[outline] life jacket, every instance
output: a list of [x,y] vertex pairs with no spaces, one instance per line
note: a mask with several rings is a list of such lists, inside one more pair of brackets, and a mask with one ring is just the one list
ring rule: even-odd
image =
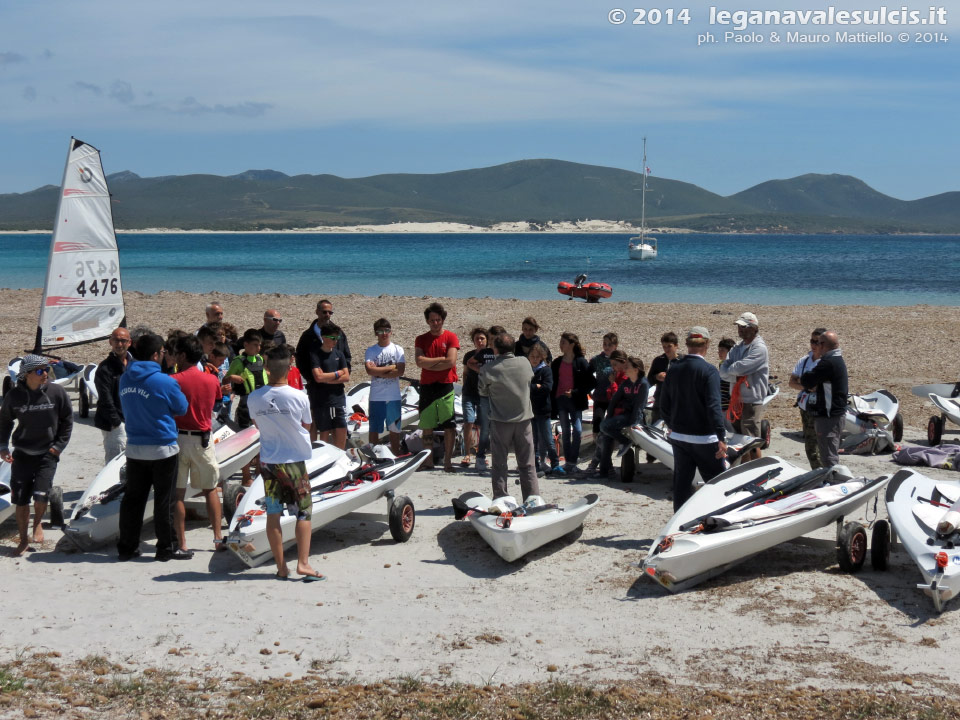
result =
[[240,357],[244,369],[244,373],[249,373],[252,378],[253,384],[252,388],[248,388],[248,383],[246,379],[243,384],[233,384],[233,388],[236,394],[240,396],[244,396],[248,395],[255,390],[265,385],[264,374],[264,362],[262,356],[258,355],[254,358],[241,354]]

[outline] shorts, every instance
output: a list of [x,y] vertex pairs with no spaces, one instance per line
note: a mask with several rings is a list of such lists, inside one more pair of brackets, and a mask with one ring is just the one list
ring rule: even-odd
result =
[[378,434],[382,432],[385,428],[390,432],[399,433],[401,429],[402,402],[399,400],[392,400],[388,401],[370,401],[369,406],[369,431]]
[[461,399],[462,403],[464,419],[464,423],[476,423],[480,401],[480,396],[474,396],[462,395]]
[[317,431],[328,431],[340,428],[347,428],[347,418],[344,406],[329,406],[323,407],[311,408],[311,412]]
[[15,449],[12,455],[13,459],[10,478],[11,492],[11,504],[18,506],[25,506],[30,504],[31,498],[39,503],[47,501],[59,460],[59,458],[48,452],[41,455],[31,455]]
[[249,427],[253,424],[249,413],[247,396],[245,395],[239,397],[235,417],[236,424],[241,430]]
[[299,520],[310,520],[312,516],[312,496],[308,491],[303,498],[297,498],[294,488],[299,485],[309,487],[309,478],[304,461],[278,464],[261,463],[261,476],[264,482],[265,496],[265,507],[267,515],[276,515],[281,514],[286,510],[291,516],[295,516]]
[[751,404],[743,403],[742,412],[739,422],[739,432],[743,434],[755,437],[762,437],[761,432],[761,424],[764,414],[765,406],[761,404]]
[[452,383],[432,383],[420,386],[419,411],[420,411],[419,428],[426,430],[435,429],[440,430],[455,429],[456,425],[454,415],[454,401],[455,395]]
[[181,490],[186,489],[189,481],[190,486],[198,490],[211,490],[217,487],[219,483],[219,469],[214,442],[210,441],[207,448],[203,448],[200,436],[179,434],[178,438],[180,461],[179,459],[176,488]]

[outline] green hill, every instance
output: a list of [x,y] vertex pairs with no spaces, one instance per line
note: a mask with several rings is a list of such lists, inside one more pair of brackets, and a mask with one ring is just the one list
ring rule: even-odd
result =
[[[449,221],[485,225],[503,221],[533,221],[593,219],[639,221],[642,175],[619,169],[553,160],[524,160],[491,167],[436,174],[388,174],[349,179],[326,174],[289,176],[273,170],[251,170],[229,177],[202,174],[143,178],[129,171],[109,175],[116,227],[127,229],[158,227],[235,230],[371,223]],[[914,201],[903,201],[881,194],[854,177],[839,175],[806,175],[791,179],[768,181],[726,198],[689,183],[654,176],[647,179],[647,213],[652,223],[709,231],[734,230],[744,232],[960,232],[960,192],[951,192]],[[14,230],[51,228],[59,188],[46,186],[26,193],[0,195],[0,229]]]

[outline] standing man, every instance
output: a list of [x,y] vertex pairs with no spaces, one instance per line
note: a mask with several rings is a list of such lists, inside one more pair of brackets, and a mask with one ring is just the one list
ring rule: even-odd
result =
[[269,342],[276,346],[282,345],[286,344],[286,338],[280,327],[283,321],[282,317],[278,310],[274,309],[269,309],[265,311],[263,319],[263,325],[259,332],[263,343]]
[[392,326],[386,318],[380,318],[374,324],[374,332],[378,342],[367,349],[365,355],[365,369],[371,378],[369,397],[369,443],[376,445],[379,441],[379,434],[385,430],[389,433],[391,450],[394,455],[400,456],[400,438],[402,411],[402,399],[399,381],[405,370],[405,354],[403,348],[391,342]]
[[[758,335],[759,329],[757,315],[746,311],[735,321],[741,342],[731,349],[727,357],[720,365],[720,377],[734,384],[731,390],[731,400],[727,415],[735,431],[755,437],[762,437],[761,426],[764,408],[763,401],[768,393],[769,356],[767,347],[762,337]],[[757,448],[744,455],[742,463],[761,457],[761,450]]]
[[202,327],[209,326],[214,323],[219,322],[223,323],[224,317],[224,310],[221,304],[214,300],[205,307],[205,313],[206,321]]
[[133,359],[129,351],[131,341],[129,331],[121,326],[113,331],[108,341],[112,350],[105,360],[98,365],[95,376],[95,385],[98,397],[94,420],[94,426],[101,430],[103,438],[105,464],[126,449],[126,435],[123,422],[124,420],[119,395],[119,380],[128,365]]
[[814,422],[822,467],[830,468],[839,463],[839,449],[841,436],[845,422],[845,416],[848,399],[848,375],[846,365],[841,353],[839,340],[836,332],[826,331],[819,336],[820,359],[815,368],[801,375],[800,382],[807,391],[816,391],[816,399],[813,408],[815,416]]
[[289,387],[286,380],[292,361],[287,346],[277,346],[268,351],[266,361],[269,384],[253,392],[249,397],[249,409],[254,423],[260,431],[261,453],[261,472],[264,482],[268,541],[277,566],[276,578],[287,581],[290,575],[284,556],[280,518],[285,509],[296,518],[295,533],[298,551],[297,574],[303,577],[304,582],[323,580],[324,576],[312,568],[309,563],[311,532],[312,501],[310,482],[305,463],[311,456],[312,448],[308,429],[311,423],[310,404],[302,393]]
[[[68,395],[61,386],[48,382],[50,371],[50,359],[37,355],[27,355],[21,362],[16,386],[4,395],[0,412],[0,460],[10,463],[11,502],[14,506],[20,541],[14,554],[22,555],[29,549],[30,541],[28,534],[31,497],[34,505],[33,544],[43,544],[42,522],[59,459],[71,436],[73,411]],[[12,435],[14,449],[12,454],[7,447]]]
[[531,420],[533,416],[530,392],[530,383],[533,378],[532,365],[525,356],[514,356],[515,341],[511,335],[504,333],[494,337],[493,349],[497,357],[480,370],[478,385],[480,394],[489,398],[490,405],[491,470],[493,499],[508,495],[507,476],[507,455],[512,448],[515,453],[520,474],[521,491],[524,501],[531,495],[539,495]]
[[219,477],[219,468],[214,445],[211,439],[213,409],[220,394],[220,384],[217,376],[200,370],[198,366],[203,354],[200,342],[196,337],[188,336],[178,340],[176,350],[177,367],[185,369],[173,375],[188,402],[187,412],[176,418],[180,451],[178,465],[174,519],[179,551],[192,557],[194,553],[187,548],[185,536],[185,496],[188,483],[203,494],[209,519],[213,529],[215,550],[224,550],[221,532],[221,505],[218,491]]
[[126,424],[128,443],[126,451],[127,478],[119,516],[118,561],[127,561],[141,555],[139,548],[144,512],[150,491],[154,492],[154,523],[157,540],[155,560],[189,559],[190,555],[177,547],[172,522],[172,499],[176,485],[179,447],[177,426],[174,418],[188,412],[188,402],[176,380],[162,372],[161,363],[165,352],[163,338],[153,333],[148,333],[139,337],[133,348],[134,361],[130,363],[119,382],[121,404]]
[[[447,312],[440,303],[433,302],[423,311],[430,330],[415,339],[415,361],[421,372],[419,407],[420,413],[419,426],[422,430],[425,448],[432,451],[434,430],[441,429],[444,434],[444,472],[455,473],[452,463],[453,448],[455,437],[454,400],[455,395],[453,385],[457,379],[456,369],[458,352],[460,347],[458,337],[453,333],[443,329]],[[421,467],[434,469],[432,453]]]
[[687,355],[672,363],[661,388],[661,414],[670,431],[669,439],[674,455],[673,490],[673,503],[675,513],[693,493],[692,485],[697,469],[704,481],[708,481],[723,471],[726,456],[725,425],[720,405],[720,373],[705,357],[711,336],[705,327],[696,326],[689,329],[686,334]]
[[336,346],[341,335],[341,329],[332,322],[328,322],[319,327],[322,334],[322,343],[320,347],[312,347],[308,356],[309,372],[308,394],[316,435],[321,441],[328,442],[332,431],[334,445],[341,449],[345,449],[347,432],[344,384],[349,381],[350,375],[345,358]]
[[[307,359],[305,353],[309,352],[310,346],[319,346],[322,342],[320,327],[324,324],[331,322],[334,311],[331,301],[323,299],[317,303],[316,310],[317,319],[312,322],[310,327],[301,335],[296,348],[296,365],[304,378],[308,378],[310,374],[308,366],[300,361]],[[352,358],[346,334],[341,330],[340,337],[335,346],[345,358],[348,370],[352,368]]]
[[813,369],[818,363],[821,355],[819,341],[826,328],[817,328],[812,331],[810,339],[810,351],[798,361],[790,377],[789,387],[799,391],[796,402],[800,412],[805,450],[811,469],[816,469],[823,466],[819,451],[815,426],[813,408],[816,401],[816,395],[806,390],[800,382],[800,378],[807,372]]

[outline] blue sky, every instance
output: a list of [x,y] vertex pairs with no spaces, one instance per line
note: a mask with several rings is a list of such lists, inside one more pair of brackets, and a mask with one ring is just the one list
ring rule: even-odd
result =
[[[444,172],[528,158],[553,158],[639,170],[641,137],[648,136],[648,164],[656,175],[688,181],[725,196],[766,180],[813,172],[851,174],[895,198],[910,199],[960,189],[960,150],[956,127],[960,111],[960,23],[950,14],[947,27],[884,27],[895,38],[891,44],[815,45],[722,42],[723,28],[707,26],[709,2],[644,3],[645,7],[690,8],[690,24],[632,25],[634,4],[615,0],[408,1],[282,0],[143,3],[105,0],[0,4],[0,127],[4,161],[0,168],[0,192],[22,192],[60,180],[69,135],[100,147],[107,173],[129,169],[143,176],[202,172],[227,175],[253,168],[355,177],[387,172]],[[820,9],[826,2],[745,2],[720,8]],[[946,32],[949,43],[899,43],[898,33]],[[763,27],[754,31],[874,31],[877,27]],[[874,9],[880,3],[836,1],[837,9]],[[626,7],[627,24],[610,24],[609,10]],[[697,47],[698,34],[711,30],[722,41]],[[908,7],[926,11],[930,4],[903,0]]]

